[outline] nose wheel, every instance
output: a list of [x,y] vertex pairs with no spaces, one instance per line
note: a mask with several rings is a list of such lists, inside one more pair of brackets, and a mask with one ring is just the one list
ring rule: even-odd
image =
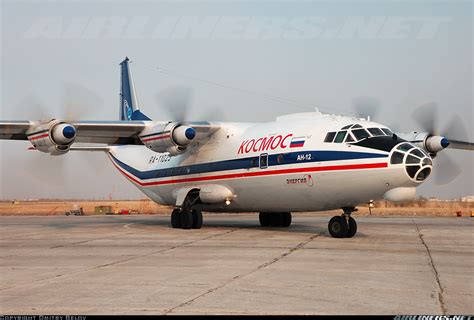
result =
[[354,218],[349,215],[358,210],[354,207],[349,207],[347,208],[343,208],[344,213],[340,216],[335,216],[329,221],[328,226],[328,230],[332,237],[337,238],[352,238],[356,234],[357,230],[357,224]]

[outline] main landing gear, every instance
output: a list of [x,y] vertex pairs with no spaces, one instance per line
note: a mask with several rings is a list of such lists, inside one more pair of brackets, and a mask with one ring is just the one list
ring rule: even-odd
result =
[[173,210],[171,216],[171,224],[172,228],[191,229],[200,229],[203,224],[203,218],[201,210],[192,209],[199,201],[199,190],[191,190],[185,199],[181,207]]
[[292,217],[290,212],[261,212],[259,215],[260,226],[265,227],[288,227],[291,225]]
[[352,212],[358,211],[355,207],[342,207],[344,213],[340,216],[335,216],[329,221],[328,226],[328,230],[332,237],[337,238],[351,238],[356,234],[357,230],[357,225],[355,220],[350,216]]
[[173,228],[190,229],[200,229],[203,224],[203,218],[201,210],[191,209],[187,209],[181,208],[183,209],[174,209],[171,215],[171,225]]

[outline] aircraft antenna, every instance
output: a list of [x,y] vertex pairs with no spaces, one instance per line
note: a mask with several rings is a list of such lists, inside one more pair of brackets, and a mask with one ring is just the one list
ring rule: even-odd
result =
[[[252,90],[238,87],[231,85],[205,79],[197,77],[176,72],[172,70],[160,67],[155,68],[161,73],[170,76],[175,76],[188,79],[194,81],[200,82],[219,87],[240,92],[245,93],[250,95],[259,96],[269,100],[285,103],[295,106],[305,111],[310,111],[315,109],[311,106],[305,105],[294,99],[286,98]],[[328,108],[321,108],[323,109],[327,109],[328,112],[332,110]]]

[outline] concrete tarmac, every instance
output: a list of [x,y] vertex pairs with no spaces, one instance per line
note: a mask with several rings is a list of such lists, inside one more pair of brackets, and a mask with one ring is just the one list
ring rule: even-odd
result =
[[390,217],[356,217],[359,232],[353,239],[333,239],[327,233],[328,217],[294,213],[292,226],[288,229],[258,227],[258,215],[209,214],[204,216],[204,227],[199,230],[169,229],[169,216],[94,216],[0,217],[0,314],[474,314],[474,218]]

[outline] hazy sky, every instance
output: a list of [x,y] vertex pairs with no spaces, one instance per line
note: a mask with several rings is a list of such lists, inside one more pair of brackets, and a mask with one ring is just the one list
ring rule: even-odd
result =
[[[91,107],[76,112],[83,119],[118,120],[119,63],[126,56],[130,56],[141,109],[154,119],[166,120],[168,115],[155,99],[158,92],[177,86],[193,88],[191,120],[213,114],[214,120],[269,121],[278,115],[309,110],[318,106],[321,111],[350,115],[352,99],[363,96],[379,100],[382,108],[376,120],[390,126],[395,125],[406,131],[418,129],[410,114],[417,106],[432,101],[439,104],[439,129],[444,129],[455,114],[461,116],[469,133],[468,140],[473,141],[473,6],[471,1],[174,1],[1,1],[1,93],[0,120],[37,118],[40,113],[39,103],[51,118],[63,115],[63,96],[74,84],[82,89],[72,97]],[[104,154],[70,153],[62,157],[54,157],[27,150],[29,142],[0,141],[0,199],[61,197],[70,198],[137,198],[143,196],[116,171]],[[474,194],[473,153],[447,150],[464,172],[448,185],[438,186],[431,180],[418,189],[420,195],[448,198]],[[87,89],[94,93],[93,98],[81,93]]]

